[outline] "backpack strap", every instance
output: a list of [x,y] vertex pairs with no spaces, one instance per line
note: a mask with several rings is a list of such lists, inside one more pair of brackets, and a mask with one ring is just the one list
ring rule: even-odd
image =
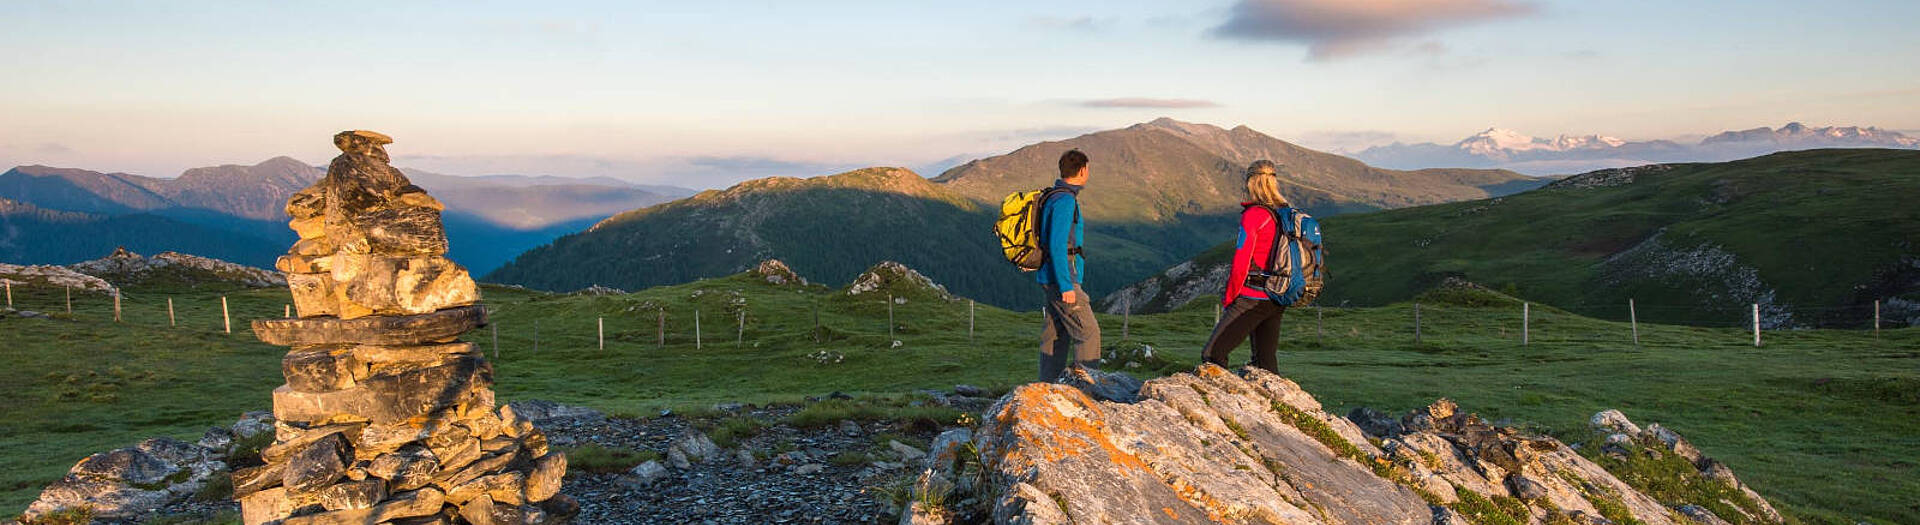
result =
[[[1042,195],[1039,199],[1039,207],[1043,210],[1049,202],[1063,192],[1067,194],[1068,190],[1057,187],[1051,187],[1044,190]],[[1084,249],[1080,239],[1073,235],[1071,226],[1068,232],[1068,255],[1084,255]],[[1082,213],[1077,203],[1074,209],[1074,215],[1071,225],[1077,226],[1083,223]]]

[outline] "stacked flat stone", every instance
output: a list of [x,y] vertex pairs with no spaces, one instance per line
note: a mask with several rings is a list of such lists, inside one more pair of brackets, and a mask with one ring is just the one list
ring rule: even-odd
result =
[[255,334],[266,343],[292,347],[282,362],[286,384],[273,391],[277,441],[260,452],[263,464],[234,471],[234,493],[246,524],[561,524],[577,512],[578,503],[558,492],[567,467],[564,453],[550,450],[544,434],[505,405],[496,406],[491,386],[492,368],[475,346],[456,337],[487,323],[475,285],[465,269],[444,258],[447,243],[440,219],[441,205],[388,164],[386,135],[350,130],[333,138],[343,154],[333,160],[326,177],[291,198],[286,208],[300,240],[275,265],[287,275],[298,318],[254,321]]

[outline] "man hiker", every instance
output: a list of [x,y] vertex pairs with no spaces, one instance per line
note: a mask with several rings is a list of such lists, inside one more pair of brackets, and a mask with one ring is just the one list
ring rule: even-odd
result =
[[1096,368],[1100,354],[1100,330],[1083,285],[1085,259],[1080,253],[1085,234],[1077,197],[1089,178],[1089,157],[1079,150],[1070,150],[1059,158],[1059,177],[1054,187],[1064,191],[1053,191],[1043,203],[1037,230],[1040,246],[1044,247],[1043,261],[1035,276],[1046,292],[1046,303],[1043,309],[1046,319],[1040,342],[1040,381],[1055,381],[1071,365],[1083,368]]

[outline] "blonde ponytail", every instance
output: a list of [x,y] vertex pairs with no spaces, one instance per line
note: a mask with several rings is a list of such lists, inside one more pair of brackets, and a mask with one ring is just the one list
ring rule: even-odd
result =
[[1284,207],[1291,206],[1289,202],[1280,192],[1278,187],[1276,166],[1271,161],[1259,160],[1249,166],[1246,176],[1246,188],[1251,201],[1263,205],[1277,207]]

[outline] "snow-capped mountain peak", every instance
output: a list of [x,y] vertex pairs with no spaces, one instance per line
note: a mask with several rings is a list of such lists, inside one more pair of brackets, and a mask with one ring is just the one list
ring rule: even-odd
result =
[[1665,162],[1717,162],[1757,156],[1779,151],[1819,148],[1891,148],[1920,149],[1920,138],[1881,128],[1853,126],[1812,126],[1794,121],[1778,128],[1766,127],[1721,132],[1691,144],[1668,140],[1628,141],[1604,135],[1562,135],[1552,138],[1540,138],[1495,126],[1453,144],[1425,143],[1375,146],[1352,155],[1356,158],[1376,166],[1401,169],[1414,169],[1434,167],[1505,168],[1532,174],[1568,173]]

